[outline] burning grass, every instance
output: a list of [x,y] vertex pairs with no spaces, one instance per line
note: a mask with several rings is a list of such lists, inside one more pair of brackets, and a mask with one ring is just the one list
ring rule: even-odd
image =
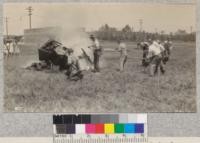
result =
[[[173,51],[171,59],[167,64],[166,69],[166,74],[161,76],[151,77],[146,73],[143,72],[143,68],[140,66],[141,61],[135,57],[141,57],[141,51],[136,49],[136,43],[128,43],[129,57],[123,74],[116,70],[119,65],[118,52],[104,52],[103,58],[104,60],[104,65],[100,74],[97,74],[89,72],[84,72],[84,79],[76,82],[67,80],[66,76],[58,72],[43,72],[26,70],[21,67],[29,61],[37,59],[37,49],[24,50],[24,52],[19,56],[15,56],[4,59],[4,82],[5,84],[4,89],[5,93],[4,100],[4,108],[6,112],[196,112],[196,86],[195,63],[195,43],[175,43],[175,48]],[[118,44],[111,42],[102,42],[103,48],[115,48]]]

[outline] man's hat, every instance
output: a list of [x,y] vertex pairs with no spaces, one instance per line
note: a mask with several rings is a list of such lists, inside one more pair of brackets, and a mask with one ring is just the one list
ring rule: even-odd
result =
[[73,49],[69,48],[68,49],[68,53],[72,53],[73,51]]
[[116,41],[119,43],[121,43],[121,40],[119,39]]
[[64,46],[62,47],[64,51],[68,50],[68,48]]
[[96,37],[92,34],[91,33],[90,38],[94,39]]
[[162,42],[158,39],[155,41],[160,44]]
[[169,37],[167,37],[167,41],[170,41],[171,38]]

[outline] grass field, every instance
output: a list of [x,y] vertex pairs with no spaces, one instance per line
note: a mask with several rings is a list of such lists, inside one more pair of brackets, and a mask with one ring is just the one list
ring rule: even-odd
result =
[[[119,68],[119,53],[115,52],[104,52],[104,54],[101,58],[103,59],[103,66],[99,75],[89,72],[84,72],[84,80],[75,82],[67,80],[66,76],[63,73],[57,72],[32,71],[21,68],[22,66],[31,61],[37,59],[37,49],[30,48],[22,51],[21,55],[7,58],[4,58],[4,90],[5,94],[4,99],[4,111],[7,112],[96,112],[176,112],[196,112],[196,75],[195,70],[196,66],[195,49],[195,43],[184,43],[178,42],[174,43],[174,48],[172,52],[171,60],[166,64],[166,74],[154,77],[150,77],[148,73],[143,71],[141,64],[142,51],[137,49],[136,48],[136,43],[127,43],[129,51],[128,53],[129,57],[124,72],[120,73],[117,69]],[[118,44],[111,42],[102,42],[102,46],[105,48],[115,48]]]

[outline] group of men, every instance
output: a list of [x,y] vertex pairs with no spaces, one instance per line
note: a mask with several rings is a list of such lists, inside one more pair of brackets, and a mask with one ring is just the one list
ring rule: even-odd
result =
[[[158,69],[160,69],[161,73],[164,74],[165,73],[164,64],[166,64],[169,59],[171,48],[172,50],[172,42],[168,39],[164,42],[162,43],[158,40],[153,40],[149,39],[147,42],[143,42],[139,43],[139,46],[142,48],[143,52],[142,64],[145,68],[148,66],[150,66],[150,75],[152,76],[158,73]],[[91,34],[90,39],[92,40],[92,44],[91,47],[93,48],[94,60],[94,72],[98,72],[100,71],[99,62],[101,60],[99,60],[102,53],[102,50],[98,41],[97,38],[92,35]],[[120,40],[118,40],[117,43],[118,43],[118,47],[115,49],[120,53],[119,64],[119,69],[122,73],[124,70],[124,69],[128,56],[127,51],[126,44]]]
[[95,59],[91,59],[91,58],[86,52],[84,49],[80,49],[82,50],[82,55],[76,56],[75,57],[74,50],[70,48],[63,47],[61,47],[62,49],[61,51],[63,51],[63,48],[64,48],[64,54],[67,58],[67,69],[66,74],[68,77],[68,79],[74,80],[78,80],[83,78],[83,76],[80,63],[80,59],[84,58],[85,59],[91,64],[95,66],[92,69],[93,72],[98,73],[100,72],[100,57],[102,53],[102,49],[97,38],[93,35],[90,35],[91,44],[87,47],[90,48],[93,52],[93,56],[91,56]]
[[18,45],[16,41],[14,39],[10,40],[4,41],[3,52],[5,56],[8,55],[8,56],[11,55],[19,55],[20,54],[20,50]]
[[[88,59],[88,61],[92,63],[93,65],[92,72],[97,73],[101,72],[100,71],[100,58],[102,54],[102,48],[98,40],[94,35],[90,35],[91,45],[87,48],[90,48],[93,52],[93,59],[90,59],[90,57],[85,54],[83,50],[83,54],[84,58]],[[126,44],[119,40],[118,41],[118,47],[116,49],[119,53],[120,51],[120,71],[123,71],[124,69],[125,64],[127,60],[127,53]],[[79,69],[78,62],[79,64],[79,60],[76,58],[72,58],[74,57],[73,54],[73,49],[72,52],[71,51],[69,55],[68,53],[68,62],[72,64],[70,65],[78,65],[76,66],[77,68],[75,69]],[[80,70],[79,71],[80,73]]]
[[[146,68],[148,65],[150,68],[150,75],[152,76],[158,73],[159,68],[162,74],[166,73],[165,72],[164,65],[169,60],[170,52],[172,47],[172,43],[170,40],[166,40],[166,41],[162,43],[158,40],[152,40],[150,39],[146,42],[142,42],[138,44],[142,48],[143,52],[142,65]],[[98,40],[94,35],[90,35],[91,44],[88,48],[92,49],[93,55],[93,59],[86,54],[84,50],[83,51],[83,55],[86,60],[87,58],[89,62],[90,61],[93,66],[92,71],[96,73],[100,73],[100,58],[102,54],[102,48]],[[68,63],[72,69],[67,72],[68,77],[80,76],[82,78],[83,76],[80,69],[79,62],[79,57],[74,56],[73,51],[73,49],[70,49],[66,48],[65,50],[67,51]],[[117,50],[120,54],[119,63],[120,71],[123,72],[128,57],[126,44],[120,40],[117,41],[118,45],[118,47],[114,50]],[[72,74],[74,70],[75,72],[76,73]]]
[[[41,70],[45,68],[52,69],[55,67],[58,67],[60,71],[63,71],[69,80],[74,80],[74,81],[82,79],[83,77],[82,71],[85,70],[92,69],[92,71],[96,73],[100,72],[100,68],[99,61],[101,54],[101,47],[98,40],[94,35],[90,35],[90,37],[89,37],[91,41],[87,48],[72,48],[66,47],[59,42],[51,39],[46,42],[45,44],[40,47],[38,51],[39,53],[39,60],[42,62],[37,63],[33,63],[32,65],[28,67],[28,69],[32,69]],[[93,65],[93,68],[90,67]],[[93,53],[93,55],[90,54]]]
[[148,42],[143,42],[139,43],[143,51],[143,55],[142,64],[144,67],[150,66],[150,75],[152,76],[158,73],[158,69],[160,69],[161,73],[164,74],[165,72],[164,66],[167,62],[169,59],[171,52],[172,46],[172,42],[168,39],[164,42],[162,43],[158,40],[154,40],[149,39]]
[[[93,59],[94,63],[93,62],[94,66],[94,70],[92,71],[96,72],[100,72],[100,68],[99,64],[100,60],[100,56],[102,55],[102,49],[97,38],[93,35],[91,35],[90,38],[92,42],[92,45],[91,46],[93,51],[94,61]],[[120,40],[118,40],[117,43],[118,43],[118,47],[116,49],[120,54],[120,62],[119,60],[120,66],[120,71],[122,72],[124,69],[124,67],[128,57],[127,51],[126,44]]]

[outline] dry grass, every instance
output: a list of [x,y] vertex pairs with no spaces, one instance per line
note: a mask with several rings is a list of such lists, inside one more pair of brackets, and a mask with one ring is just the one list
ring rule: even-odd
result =
[[[122,74],[116,70],[119,64],[118,53],[110,52],[104,53],[103,59],[105,60],[100,76],[90,72],[86,72],[83,80],[78,82],[68,81],[64,74],[56,72],[42,72],[26,70],[20,67],[29,61],[37,58],[37,50],[32,48],[29,50],[25,49],[21,55],[4,59],[5,88],[4,89],[5,92],[4,105],[6,112],[196,112],[196,86],[195,63],[195,43],[176,43],[171,59],[167,64],[166,69],[166,74],[161,76],[151,77],[146,73],[143,72],[143,68],[140,66],[141,60],[134,57],[141,57],[142,51],[135,49],[136,45],[135,43],[128,43],[129,53],[129,58],[124,72]],[[111,42],[103,42],[103,48],[115,48],[116,44]]]

